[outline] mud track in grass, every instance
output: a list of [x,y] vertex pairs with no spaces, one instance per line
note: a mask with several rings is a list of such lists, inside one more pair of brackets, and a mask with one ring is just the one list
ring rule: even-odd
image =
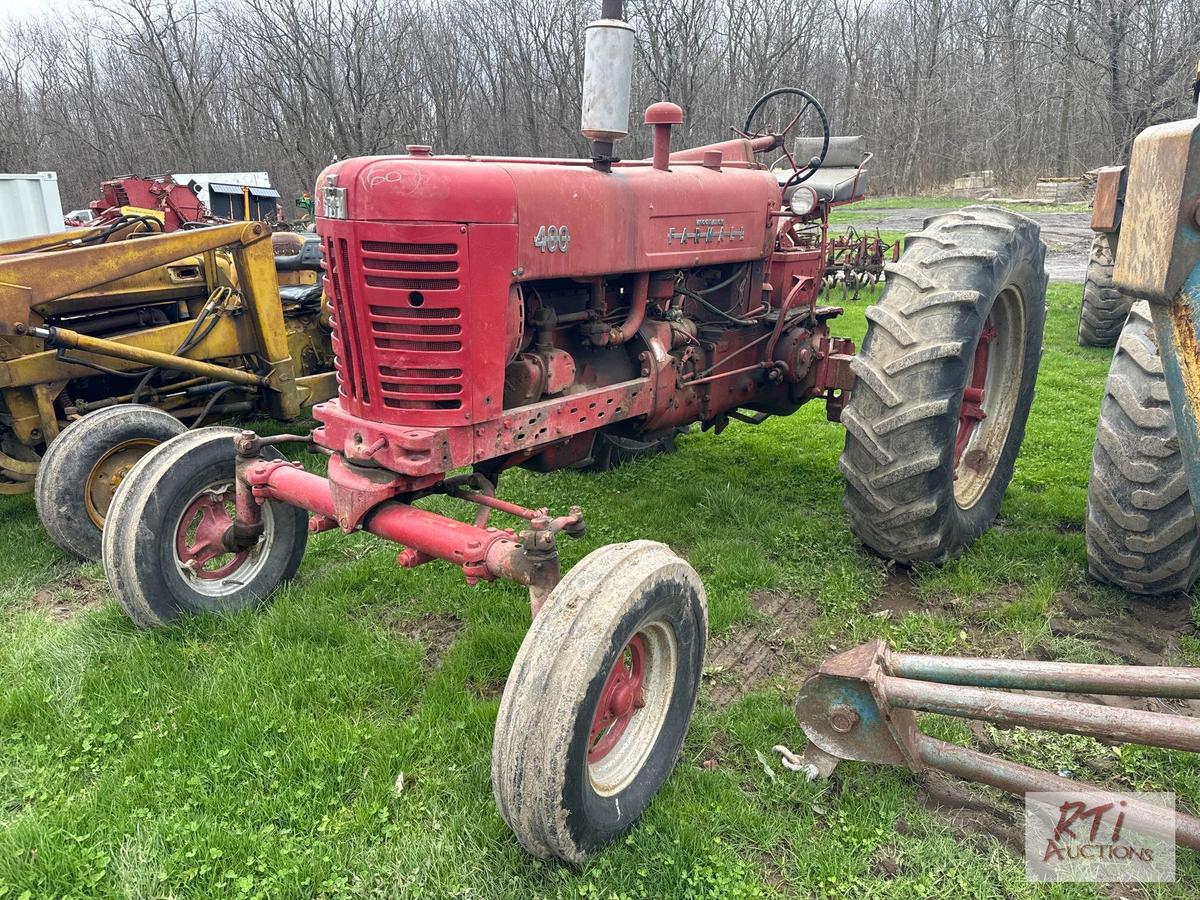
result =
[[754,621],[729,633],[712,638],[708,644],[705,667],[709,698],[716,708],[724,708],[752,691],[762,689],[772,681],[783,691],[793,691],[817,661],[799,651],[800,641],[818,612],[810,600],[781,591],[765,590],[756,592],[749,598],[758,616]]

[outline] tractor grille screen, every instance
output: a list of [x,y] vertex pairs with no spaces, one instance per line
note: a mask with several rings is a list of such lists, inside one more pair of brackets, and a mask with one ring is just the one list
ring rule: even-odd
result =
[[[326,239],[327,289],[332,308],[333,337],[341,401],[357,413],[376,419],[416,425],[449,425],[463,422],[465,350],[463,311],[465,304],[465,241],[432,240],[428,242],[355,240],[352,231],[345,236],[333,235]],[[449,229],[427,225],[444,235]]]

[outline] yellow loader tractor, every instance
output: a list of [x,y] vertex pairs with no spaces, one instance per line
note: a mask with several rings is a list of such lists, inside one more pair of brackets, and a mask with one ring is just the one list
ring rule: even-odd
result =
[[84,559],[98,559],[103,522],[116,487],[145,452],[188,428],[231,414],[260,414],[288,420],[337,392],[320,282],[320,246],[315,235],[273,232],[263,223],[236,223],[161,233],[161,221],[133,214],[99,227],[0,243],[0,494],[34,493],[39,515],[55,544]]

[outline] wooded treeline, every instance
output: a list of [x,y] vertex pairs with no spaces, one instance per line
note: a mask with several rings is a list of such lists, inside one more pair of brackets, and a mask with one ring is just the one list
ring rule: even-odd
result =
[[[286,199],[309,187],[324,164],[343,156],[394,152],[408,143],[431,143],[436,151],[583,156],[587,147],[578,132],[584,25],[598,14],[599,3],[555,0],[91,0],[73,11],[0,23],[0,172],[56,170],[67,206],[91,200],[101,179],[132,172],[268,170]],[[1200,47],[1200,0],[629,0],[626,11],[639,32],[631,136],[617,147],[624,157],[648,155],[650,143],[640,115],[647,103],[666,98],[684,106],[686,120],[677,141],[696,143],[728,136],[757,96],[778,85],[805,87],[825,104],[835,133],[864,133],[876,154],[874,190],[905,192],[935,188],[967,170],[992,169],[1006,186],[1028,185],[1038,174],[1073,174],[1121,159],[1137,131],[1148,124],[1189,114],[1194,66]]]

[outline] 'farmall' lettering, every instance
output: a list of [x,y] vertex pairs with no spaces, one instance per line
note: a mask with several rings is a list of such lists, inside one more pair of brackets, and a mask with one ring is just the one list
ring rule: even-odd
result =
[[680,232],[673,226],[668,229],[667,238],[668,246],[677,241],[682,245],[692,244],[745,240],[745,228],[740,226],[735,228],[724,228],[723,219],[697,219],[695,231],[690,230],[686,227]]

